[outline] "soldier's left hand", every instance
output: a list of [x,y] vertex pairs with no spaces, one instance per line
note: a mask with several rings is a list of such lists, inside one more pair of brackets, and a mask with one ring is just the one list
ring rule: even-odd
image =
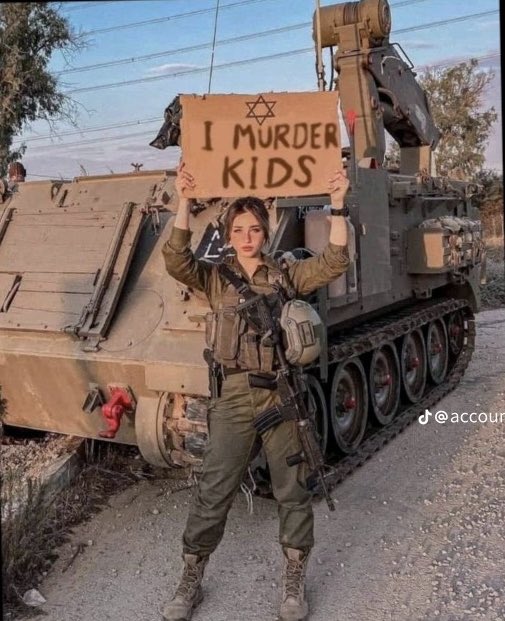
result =
[[337,170],[329,181],[329,186],[328,184],[333,206],[337,203],[343,203],[344,198],[348,190],[349,186],[349,181],[347,177],[347,172],[344,170]]

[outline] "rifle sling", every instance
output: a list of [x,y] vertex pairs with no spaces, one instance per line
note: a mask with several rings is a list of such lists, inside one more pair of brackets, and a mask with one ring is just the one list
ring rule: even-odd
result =
[[251,289],[249,285],[244,278],[238,275],[227,265],[221,262],[218,266],[218,270],[221,275],[242,295],[247,299],[251,299],[257,295]]

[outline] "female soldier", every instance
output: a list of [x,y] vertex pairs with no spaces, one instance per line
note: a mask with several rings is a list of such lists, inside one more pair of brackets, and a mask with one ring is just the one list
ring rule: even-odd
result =
[[[256,358],[250,347],[251,335],[226,333],[226,329],[219,326],[219,311],[226,307],[229,322],[231,309],[239,303],[239,294],[214,263],[196,260],[190,248],[189,212],[190,201],[184,197],[184,190],[195,188],[195,180],[181,162],[175,185],[179,198],[179,205],[172,232],[163,249],[167,272],[174,278],[192,288],[205,292],[218,321],[217,338],[214,348],[224,376],[221,393],[209,409],[209,437],[203,460],[203,470],[189,514],[183,537],[183,575],[174,596],[164,609],[163,615],[166,621],[186,621],[191,618],[193,610],[202,600],[201,581],[209,556],[216,548],[222,538],[228,513],[248,466],[256,437],[253,421],[256,416],[274,404],[277,398],[275,391],[249,386],[247,371],[272,368],[272,360],[267,350],[258,345]],[[239,198],[230,205],[224,219],[225,239],[233,248],[235,255],[224,260],[256,293],[271,293],[277,284],[285,284],[286,275],[298,295],[305,295],[332,281],[348,268],[347,229],[344,217],[338,215],[332,216],[329,242],[321,255],[293,262],[284,273],[272,258],[261,252],[269,236],[268,213],[262,201],[254,197]],[[313,544],[313,517],[310,494],[301,484],[304,466],[288,467],[285,458],[300,451],[295,421],[285,421],[263,433],[262,441],[268,462],[274,495],[279,505],[280,541],[284,555],[283,587],[281,609],[281,621],[297,621],[307,618],[308,608],[304,593],[304,581],[308,556]],[[337,172],[329,183],[333,206],[340,209],[349,184],[344,172]],[[235,324],[232,311],[231,331]]]

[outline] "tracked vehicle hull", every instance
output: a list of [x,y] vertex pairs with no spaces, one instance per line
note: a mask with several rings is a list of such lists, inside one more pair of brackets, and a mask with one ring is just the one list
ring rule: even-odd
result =
[[[332,480],[336,482],[455,386],[470,359],[475,338],[473,316],[479,306],[479,290],[485,258],[481,230],[471,198],[476,188],[468,183],[437,177],[431,154],[439,138],[425,95],[409,65],[389,42],[390,16],[386,0],[363,0],[324,8],[315,37],[318,48],[337,46],[333,67],[339,72],[340,99],[351,142],[340,154],[352,186],[347,196],[350,263],[348,272],[310,298],[327,329],[320,359],[308,370],[308,400],[328,459],[342,458]],[[207,434],[208,380],[203,354],[207,303],[205,297],[167,276],[161,251],[170,234],[177,206],[173,171],[150,171],[60,181],[19,183],[3,193],[0,206],[0,382],[7,405],[5,424],[137,445],[146,459],[157,466],[200,465]],[[331,203],[330,196],[272,197],[268,202],[271,233],[269,253],[290,251],[301,256],[321,251],[329,237],[329,226],[321,208]],[[192,248],[198,258],[219,262],[227,251],[223,243],[222,216],[231,199],[198,200],[190,218]],[[166,108],[166,123],[152,145],[164,147],[180,134],[180,106]],[[394,173],[383,167],[386,128],[400,146],[400,168]]]
[[[204,347],[204,316],[209,307],[202,295],[176,283],[165,273],[161,249],[170,232],[176,205],[172,190],[173,174],[157,171],[138,175],[80,178],[62,185],[64,199],[56,204],[52,184],[28,183],[3,206],[4,226],[0,249],[3,282],[16,284],[4,289],[3,311],[0,315],[1,381],[7,404],[6,424],[95,438],[109,428],[103,409],[118,387],[133,395],[133,407],[124,409],[112,441],[139,445],[146,459],[157,465],[199,465],[206,439],[207,370],[201,353]],[[442,265],[432,274],[408,274],[409,233],[424,222],[423,213],[409,205],[436,196],[436,179],[421,185],[415,177],[387,175],[384,171],[365,171],[361,185],[349,200],[359,205],[348,223],[358,232],[352,253],[353,267],[337,289],[329,287],[311,298],[327,324],[327,347],[318,364],[309,369],[311,398],[317,410],[318,426],[328,455],[355,453],[379,418],[388,430],[409,402],[400,366],[405,336],[415,332],[427,348],[428,327],[439,318],[445,326],[438,335],[433,355],[448,359],[433,393],[427,368],[425,385],[414,397],[421,404],[454,382],[450,378],[459,359],[470,355],[473,342],[471,314],[478,304],[479,259],[477,234],[462,248],[456,279],[450,265]],[[269,208],[273,234],[270,252],[306,247],[315,207],[328,201],[326,196],[300,199],[276,199]],[[192,218],[193,250],[201,257],[218,261],[221,255],[219,220],[227,201],[205,202]],[[438,192],[436,209],[431,207],[431,220],[456,212],[463,222],[470,222],[471,207],[463,185],[448,197]],[[91,230],[103,231],[104,221],[117,222],[127,204],[132,204],[130,220],[123,227],[112,262],[110,257],[119,234],[117,225],[110,225],[110,234],[100,246]],[[450,330],[463,334],[459,351],[451,351]],[[68,258],[69,245],[78,238],[81,259]],[[60,227],[63,249],[46,238]],[[109,276],[99,297],[100,275],[109,265]],[[373,374],[381,376],[385,386],[374,385]],[[424,411],[421,405],[410,406],[409,412]],[[379,196],[378,180],[386,181]],[[399,185],[404,198],[395,199]],[[31,236],[31,245],[26,242],[26,229]]]

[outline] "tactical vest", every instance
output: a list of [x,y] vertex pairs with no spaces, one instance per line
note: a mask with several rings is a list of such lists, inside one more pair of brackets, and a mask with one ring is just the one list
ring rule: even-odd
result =
[[[275,349],[267,335],[260,334],[253,330],[236,308],[245,301],[231,283],[227,282],[224,288],[223,294],[216,309],[206,315],[206,345],[212,350],[214,360],[225,367],[267,372],[273,370]],[[270,308],[274,318],[279,319],[284,304],[288,298],[287,292],[291,287],[286,271],[281,268],[268,267],[268,282],[263,285],[250,284],[251,291],[265,294]]]

